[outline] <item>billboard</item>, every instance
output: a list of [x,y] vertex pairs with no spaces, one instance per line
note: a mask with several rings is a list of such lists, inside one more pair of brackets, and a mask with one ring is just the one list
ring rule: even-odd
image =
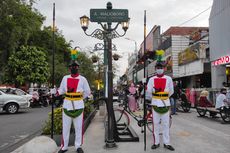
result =
[[199,51],[200,45],[201,44],[197,43],[196,44],[191,46],[187,48],[183,51],[178,54],[178,65],[183,65],[194,61],[199,59]]
[[[154,51],[154,50],[158,49],[158,47],[160,43],[160,26],[155,25],[146,37],[146,52],[150,51]],[[144,54],[144,40],[141,44],[139,52],[139,58],[142,58]]]

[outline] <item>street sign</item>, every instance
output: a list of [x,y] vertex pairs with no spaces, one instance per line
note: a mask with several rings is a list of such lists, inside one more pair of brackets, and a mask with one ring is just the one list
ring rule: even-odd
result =
[[93,22],[124,22],[128,21],[129,17],[128,16],[128,10],[126,9],[109,9],[111,10],[107,9],[90,9],[90,21]]

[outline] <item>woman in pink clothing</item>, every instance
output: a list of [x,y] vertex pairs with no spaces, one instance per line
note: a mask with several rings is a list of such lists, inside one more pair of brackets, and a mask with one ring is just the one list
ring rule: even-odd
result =
[[196,92],[194,88],[194,87],[190,89],[190,95],[189,99],[191,103],[192,107],[194,107],[196,103]]
[[131,83],[131,84],[128,91],[129,91],[128,100],[128,104],[131,111],[136,111],[137,109],[137,104],[135,96],[136,96],[136,89],[133,83]]

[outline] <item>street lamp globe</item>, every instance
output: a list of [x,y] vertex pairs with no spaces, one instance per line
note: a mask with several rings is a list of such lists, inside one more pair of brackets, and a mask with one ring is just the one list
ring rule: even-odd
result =
[[85,14],[84,16],[80,17],[80,23],[83,30],[86,31],[88,29],[89,21],[89,16],[88,18]]
[[126,32],[129,27],[129,22],[130,18],[129,17],[128,21],[122,22],[121,21],[122,29]]

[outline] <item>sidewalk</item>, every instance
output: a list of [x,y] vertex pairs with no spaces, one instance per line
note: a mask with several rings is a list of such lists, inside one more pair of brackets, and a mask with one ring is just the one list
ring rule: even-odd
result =
[[[104,123],[104,116],[100,116],[98,111],[97,113],[92,121],[89,126],[84,135],[83,145],[83,149],[85,153],[109,153],[107,152],[114,153],[140,153],[144,151],[143,137],[143,133],[141,133],[141,129],[137,125],[132,126],[135,131],[139,136],[140,140],[139,142],[125,142],[115,143],[117,144],[117,148],[107,149],[104,148],[105,143],[104,140],[105,134]],[[152,138],[150,138],[147,134],[147,150],[146,152],[152,153],[154,151],[150,149],[151,145],[151,144],[148,140],[152,140]],[[75,147],[71,145],[66,153],[76,153]],[[23,145],[21,147],[10,153],[23,153],[22,150]],[[167,151],[165,149],[161,148],[157,150]],[[132,124],[136,123],[135,121],[131,121]]]
[[[85,153],[145,153],[215,153],[219,152],[224,153],[228,153],[230,148],[228,144],[228,141],[224,143],[220,143],[218,148],[212,146],[217,145],[216,142],[221,142],[223,137],[224,132],[216,131],[207,127],[194,122],[189,121],[192,115],[197,120],[197,115],[196,111],[192,109],[191,113],[179,113],[173,116],[173,124],[170,130],[171,139],[171,143],[175,149],[175,151],[171,151],[163,148],[162,142],[160,148],[153,150],[151,148],[152,142],[153,140],[152,135],[147,129],[147,138],[146,151],[144,151],[144,135],[145,134],[141,133],[141,128],[137,124],[135,120],[130,117],[131,121],[131,125],[139,137],[140,141],[138,142],[122,142],[116,143],[118,148],[108,149],[103,148],[105,144],[104,139],[104,126],[103,122],[104,116],[99,116],[98,112],[95,117],[86,131],[84,137],[84,141],[83,148]],[[70,147],[68,153],[76,153],[74,147]],[[199,130],[196,128],[200,126]],[[229,141],[229,134],[227,138]]]
[[[151,148],[152,142],[153,140],[152,135],[147,129],[147,140],[146,151],[144,151],[144,135],[141,131],[141,129],[133,119],[131,118],[131,125],[132,127],[139,137],[140,141],[138,142],[122,142],[116,143],[118,148],[109,149],[105,149],[104,146],[105,145],[104,138],[105,131],[104,128],[104,122],[103,124],[104,117],[99,115],[99,111],[95,116],[84,135],[84,140],[83,149],[85,153],[146,153],[154,153],[152,152],[159,153],[214,153],[219,152],[224,153],[228,153],[230,148],[228,143],[230,139],[230,135],[220,131],[215,130],[207,126],[201,124],[199,118],[196,124],[197,117],[197,113],[193,110],[189,113],[179,113],[173,116],[173,124],[170,130],[171,139],[171,143],[175,149],[173,152],[164,148],[163,147],[162,142],[160,148],[153,150]],[[76,153],[74,146],[70,146],[67,153]],[[19,147],[18,149],[11,153],[22,153]],[[225,125],[221,125],[217,124],[217,126],[227,126]],[[216,145],[220,147],[212,147]],[[216,144],[220,141],[221,143]],[[216,124],[214,121],[214,125]]]
[[[117,144],[117,148],[107,149],[104,148],[105,143],[104,140],[105,135],[104,122],[104,118],[103,116],[99,116],[99,113],[97,113],[95,117],[86,131],[86,132],[84,135],[84,140],[83,149],[85,153],[109,153],[107,152],[114,153],[139,153],[144,152],[143,137],[143,133],[141,133],[141,129],[137,126],[132,127],[134,128],[134,129],[140,137],[140,142],[125,142],[115,143]],[[66,153],[76,153],[75,149],[72,145],[72,147],[69,147],[69,151]],[[154,151],[150,149],[151,145],[149,143],[147,147],[148,152],[152,152]],[[146,139],[149,139],[150,141],[150,137]],[[137,122],[131,121],[135,123]]]

